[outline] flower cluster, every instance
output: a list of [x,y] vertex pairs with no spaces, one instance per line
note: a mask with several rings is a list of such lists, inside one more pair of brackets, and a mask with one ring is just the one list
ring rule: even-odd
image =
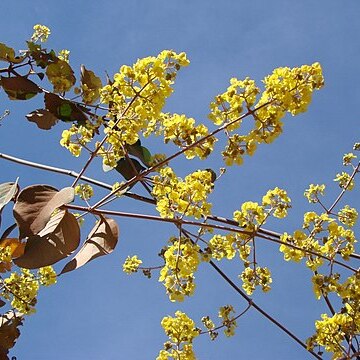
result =
[[249,201],[242,204],[241,210],[236,210],[233,215],[234,220],[237,221],[242,228],[247,231],[255,231],[266,221],[267,215],[263,206],[258,204],[257,202],[253,202]]
[[127,257],[123,265],[123,271],[128,274],[131,274],[137,272],[139,267],[142,263],[142,260],[138,259],[138,258],[136,255],[131,257],[129,256]]
[[234,135],[228,136],[227,144],[225,148],[222,152],[223,159],[226,165],[230,166],[234,164],[241,165],[243,162],[243,155],[247,155],[252,156],[257,148],[257,144],[255,140],[250,137],[246,135],[232,134]]
[[[174,114],[163,114],[161,124],[160,130],[164,135],[164,142],[167,143],[170,141],[181,148],[185,148],[191,145],[200,139],[209,135],[208,128],[202,124],[195,126],[195,121],[193,118],[189,118],[184,115]],[[211,136],[185,152],[186,158],[191,159],[197,156],[201,159],[205,159],[213,150],[214,144],[216,141],[215,137]]]
[[325,189],[325,185],[323,184],[320,185],[310,184],[308,189],[305,190],[304,195],[307,199],[308,199],[309,203],[315,203],[319,202],[319,195],[323,196],[324,194]]
[[160,351],[157,360],[179,359],[184,360],[196,360],[192,345],[193,340],[199,335],[200,331],[195,325],[194,321],[181,311],[177,311],[174,318],[169,316],[162,319],[161,324],[166,334],[169,338],[168,342],[164,343],[164,349]]
[[226,306],[220,307],[218,316],[222,319],[222,325],[225,326],[224,333],[225,335],[229,337],[234,335],[237,324],[234,316],[235,312],[232,305],[227,305]]
[[[320,89],[324,83],[320,63],[315,63],[310,66],[305,65],[291,69],[287,67],[275,69],[271,75],[267,76],[264,80],[265,90],[256,104],[257,96],[260,92],[254,81],[248,78],[243,81],[231,78],[230,85],[227,91],[217,96],[210,106],[211,111],[209,118],[217,125],[221,125],[226,129],[227,145],[222,153],[226,165],[242,164],[244,155],[252,155],[260,143],[271,143],[281,134],[283,125],[281,121],[287,111],[293,115],[306,111],[307,107],[311,101],[312,93],[315,89]],[[253,115],[255,122],[254,127],[247,133],[242,135],[230,133],[240,127],[243,118],[248,115]]]
[[338,173],[333,181],[338,182],[339,187],[343,189],[350,190],[348,191],[352,190],[355,184],[353,179],[351,179],[350,175],[347,173],[345,172],[340,173],[342,174]]
[[[316,333],[312,337],[307,340],[307,347],[310,349],[314,349],[314,347],[319,345],[324,347],[326,351],[333,354],[333,359],[347,358],[348,356],[346,348],[342,343],[345,339],[345,336],[354,329],[354,321],[351,315],[344,313],[337,313],[330,317],[326,314],[322,314],[321,319],[315,322]],[[358,327],[357,332],[360,331]]]
[[236,238],[234,234],[231,233],[224,236],[219,235],[215,235],[210,239],[209,244],[209,248],[211,255],[211,257],[217,260],[220,260],[224,258],[231,259],[235,257],[236,251],[235,245],[236,243]]
[[192,216],[199,218],[203,215],[210,215],[211,204],[207,202],[207,196],[211,193],[213,185],[211,172],[206,170],[199,170],[186,176],[184,180],[178,178],[174,172],[169,166],[165,168],[160,170],[160,174],[153,177],[153,181],[154,185],[152,193],[157,201],[156,207],[159,212],[161,217],[166,218],[174,218],[176,213],[181,215]]
[[20,274],[16,272],[11,273],[10,277],[4,279],[4,283],[5,287],[2,294],[3,297],[8,300],[11,300],[11,306],[16,309],[20,312],[24,314],[30,314],[35,312],[35,306],[37,301],[36,297],[39,289],[39,283],[35,276],[30,271],[26,269],[22,269]]
[[38,270],[38,275],[40,284],[44,286],[49,286],[55,284],[57,281],[57,277],[55,272],[52,266],[45,266],[47,267],[43,267]]
[[114,81],[102,88],[100,92],[102,102],[109,105],[109,112],[108,116],[114,120],[114,122],[107,131],[117,132],[119,141],[129,144],[133,144],[139,139],[139,132],[144,132],[146,136],[152,132],[148,128],[151,123],[155,124],[160,115],[166,99],[173,91],[172,86],[176,77],[177,72],[180,68],[189,64],[188,60],[185,53],[177,54],[170,50],[164,50],[156,57],[148,57],[140,59],[131,67],[125,65],[121,67],[119,72],[114,75]]
[[94,194],[94,192],[92,186],[88,184],[80,184],[76,186],[75,187],[75,194],[79,196],[81,199],[85,200],[89,200]]
[[59,59],[68,63],[69,63],[69,59],[70,51],[66,49],[62,49],[64,50],[59,51],[58,56]]
[[78,126],[74,124],[67,130],[62,131],[62,137],[60,141],[60,145],[68,149],[72,155],[76,157],[80,156],[82,148],[92,140],[95,134],[94,126],[87,121],[86,126],[82,125]]
[[277,187],[274,189],[269,191],[263,196],[262,201],[262,205],[269,208],[267,211],[277,218],[285,218],[287,215],[287,210],[291,207],[290,203],[291,201],[287,194],[288,193],[284,190]]
[[349,205],[345,205],[345,207],[338,212],[338,217],[340,222],[347,226],[352,227],[356,224],[358,216],[358,213],[356,209],[355,208],[351,208]]
[[31,41],[35,42],[39,41],[42,42],[46,42],[48,38],[51,33],[50,29],[47,26],[38,24],[33,27],[34,31],[34,32],[31,38]]
[[256,101],[256,97],[260,90],[256,85],[254,80],[247,78],[244,80],[239,80],[233,77],[230,81],[230,85],[225,92],[216,96],[213,102],[210,103],[210,109],[211,111],[208,117],[215,125],[231,124],[230,128],[233,130],[239,127],[241,123],[240,118],[243,112],[244,105],[248,109],[254,105]]
[[266,267],[253,266],[255,267],[245,267],[245,268],[239,277],[240,277],[243,283],[242,287],[248,295],[252,295],[255,290],[256,286],[261,286],[263,292],[267,292],[271,289],[270,285],[272,281],[270,270]]
[[194,293],[195,287],[195,279],[194,274],[197,270],[201,259],[199,253],[200,249],[198,245],[192,243],[188,238],[182,237],[180,239],[173,237],[169,239],[170,245],[163,250],[163,257],[166,265],[160,271],[159,281],[162,282],[171,301],[183,301],[185,296],[190,296]]

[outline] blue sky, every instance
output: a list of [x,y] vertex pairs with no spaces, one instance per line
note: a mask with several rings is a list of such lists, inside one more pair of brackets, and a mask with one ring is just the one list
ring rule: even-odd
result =
[[[328,183],[326,203],[330,204],[339,192],[332,180],[337,172],[342,171],[342,154],[350,151],[354,142],[359,141],[359,125],[360,3],[356,0],[250,1],[162,0],[148,0],[60,1],[19,0],[2,2],[1,41],[17,49],[23,49],[25,40],[31,36],[33,24],[39,23],[50,26],[52,33],[48,46],[58,50],[69,48],[72,67],[78,72],[81,63],[104,78],[104,71],[113,74],[124,64],[132,64],[137,58],[156,54],[164,48],[187,52],[191,65],[179,73],[174,93],[166,106],[166,111],[183,113],[207,124],[208,106],[213,97],[227,88],[230,77],[244,78],[248,76],[259,82],[276,67],[309,64],[317,61],[322,64],[326,86],[316,93],[307,113],[294,117],[286,117],[283,135],[270,146],[262,146],[242,167],[232,167],[222,179],[212,198],[216,214],[229,217],[245,200],[259,201],[267,190],[276,186],[286,189],[294,203],[288,219],[267,226],[277,231],[292,231],[301,225],[303,212],[316,209],[308,205],[302,195],[310,183]],[[166,340],[160,325],[161,318],[179,309],[185,311],[198,323],[203,315],[215,317],[220,306],[231,304],[240,312],[247,304],[205,264],[201,265],[197,278],[196,295],[180,304],[170,303],[161,284],[155,278],[149,280],[139,274],[130,277],[123,273],[121,265],[127,255],[137,254],[149,265],[159,264],[157,253],[175,231],[170,225],[151,224],[142,220],[119,219],[120,241],[114,253],[60,279],[57,286],[41,291],[36,315],[28,318],[13,353],[19,359],[90,359],[154,359]],[[275,245],[260,242],[259,256],[263,265],[269,266],[273,273],[273,289],[269,294],[255,293],[255,301],[302,339],[312,335],[314,321],[326,310],[324,303],[315,300],[310,287],[310,273],[300,265],[285,263]],[[236,336],[227,340],[222,334],[214,343],[204,336],[195,342],[195,351],[200,359],[212,360],[228,358],[276,359],[307,359],[312,357],[252,309],[240,320]],[[41,131],[25,120],[25,114],[41,106],[41,99],[36,98],[27,103],[8,102],[2,91],[0,113],[9,107],[11,115],[5,119],[0,129],[0,152],[55,166],[80,170],[84,159],[74,159],[57,143],[64,126],[60,124],[50,132]],[[71,185],[72,179],[27,168],[1,160],[0,182],[11,181],[19,175],[21,187],[36,183],[45,183],[59,187]],[[209,162],[190,162],[182,159],[175,163],[179,174],[184,175],[198,168],[219,168],[222,164],[221,159],[215,157]],[[117,210],[154,213],[151,207],[124,200],[116,205]],[[111,183],[119,179],[115,173],[103,173],[100,167],[93,166],[86,175]],[[234,261],[220,264],[234,279],[241,270],[241,264]],[[360,205],[358,194],[355,189],[343,202],[355,207]]]

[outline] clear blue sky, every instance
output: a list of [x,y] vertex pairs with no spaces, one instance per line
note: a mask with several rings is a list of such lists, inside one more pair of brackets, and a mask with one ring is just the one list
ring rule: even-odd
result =
[[[156,54],[163,49],[185,50],[192,64],[180,72],[174,93],[165,110],[194,116],[199,122],[207,122],[208,105],[214,96],[226,88],[231,77],[251,77],[259,82],[276,67],[309,64],[318,61],[323,65],[326,87],[316,93],[307,113],[300,116],[286,118],[284,133],[272,146],[262,146],[252,159],[246,159],[244,166],[231,168],[216,189],[213,199],[215,213],[230,217],[243,201],[259,201],[267,190],[276,186],[285,188],[294,202],[288,219],[268,225],[276,231],[292,231],[301,225],[303,212],[316,209],[307,204],[302,195],[309,183],[325,183],[329,185],[326,201],[330,203],[339,192],[332,180],[337,172],[342,171],[342,154],[350,151],[354,142],[359,141],[360,55],[360,4],[358,0],[248,1],[168,0],[76,1],[3,0],[1,7],[1,42],[22,50],[36,22],[51,27],[52,33],[48,46],[58,50],[65,48],[71,51],[70,59],[74,69],[79,69],[81,62],[104,78],[104,70],[113,75],[122,64],[132,64],[137,58]],[[62,278],[56,286],[41,291],[36,315],[27,318],[17,345],[12,353],[18,360],[103,359],[154,359],[166,339],[160,324],[161,317],[181,309],[198,322],[204,314],[215,318],[220,305],[231,304],[240,312],[247,305],[204,263],[198,273],[196,295],[180,304],[170,303],[161,284],[155,278],[148,280],[140,274],[128,276],[122,272],[121,265],[127,255],[138,254],[148,266],[158,264],[157,253],[175,231],[171,226],[135,220],[119,219],[121,235],[118,247],[114,253]],[[310,287],[310,273],[300,265],[285,263],[276,246],[259,242],[259,262],[270,267],[273,273],[273,289],[269,294],[256,293],[254,299],[267,311],[303,339],[312,334],[314,321],[326,310],[323,303],[315,300]],[[235,337],[228,339],[221,335],[214,343],[204,336],[195,342],[195,351],[200,359],[312,359],[305,351],[254,311],[250,311],[239,322]],[[81,170],[82,162],[71,157],[57,142],[64,125],[60,124],[51,132],[42,131],[26,121],[24,114],[42,105],[39,98],[27,103],[9,103],[2,91],[0,113],[8,107],[12,112],[0,128],[0,152],[55,166]],[[71,185],[71,179],[20,166],[0,160],[0,182],[12,181],[19,175],[21,187],[35,183],[45,183],[59,187]],[[192,171],[194,166],[219,168],[223,163],[215,159],[210,163],[194,163],[183,160],[176,162],[178,172],[183,175]],[[116,173],[102,173],[100,168],[92,167],[86,175],[111,183],[117,180]],[[117,202],[117,210],[154,213],[150,207],[139,208],[137,202]],[[242,269],[241,264],[235,261],[220,264],[235,280]],[[347,196],[345,203],[360,207],[358,192]]]

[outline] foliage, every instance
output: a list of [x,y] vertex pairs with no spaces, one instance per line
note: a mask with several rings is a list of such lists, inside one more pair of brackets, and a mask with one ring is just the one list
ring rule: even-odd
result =
[[[167,316],[160,322],[168,338],[157,359],[195,359],[193,342],[199,335],[208,334],[213,341],[221,328],[227,336],[233,336],[240,317],[251,309],[257,310],[315,357],[321,360],[323,350],[331,353],[334,358],[354,359],[359,352],[358,337],[360,329],[360,273],[351,266],[351,260],[359,258],[355,250],[356,237],[352,229],[358,217],[357,211],[348,205],[339,206],[345,192],[353,189],[360,164],[356,164],[357,154],[344,154],[343,163],[350,171],[337,174],[335,180],[339,184],[340,194],[329,208],[320,200],[325,193],[325,184],[311,184],[304,194],[310,203],[320,205],[321,212],[305,212],[303,224],[292,234],[280,234],[263,228],[270,217],[285,219],[292,203],[284,189],[270,189],[259,202],[248,201],[233,211],[233,220],[219,217],[212,213],[212,205],[209,198],[219,184],[225,170],[204,169],[192,172],[181,178],[169,164],[174,159],[183,155],[190,160],[196,158],[206,160],[210,154],[220,153],[226,166],[241,165],[247,156],[252,156],[260,144],[271,144],[282,133],[284,116],[288,113],[294,116],[307,110],[314,91],[322,88],[324,81],[319,63],[292,68],[277,68],[263,80],[263,90],[250,77],[243,80],[232,78],[226,91],[214,97],[209,111],[210,127],[182,114],[163,113],[163,109],[180,70],[190,64],[185,54],[166,49],[157,55],[140,59],[132,66],[124,65],[106,84],[92,71],[81,65],[78,81],[69,61],[69,50],[48,50],[41,45],[50,36],[50,29],[37,24],[24,52],[17,56],[15,50],[0,43],[0,59],[8,66],[0,70],[0,85],[10,100],[24,101],[36,96],[44,96],[44,106],[29,113],[26,118],[43,130],[51,130],[59,121],[68,123],[68,129],[62,132],[60,144],[77,158],[84,151],[90,156],[70,187],[59,190],[49,185],[35,184],[21,190],[18,180],[0,184],[0,212],[13,201],[14,224],[5,228],[0,239],[0,305],[10,309],[1,316],[0,329],[1,334],[0,350],[5,358],[20,334],[19,327],[26,316],[34,312],[40,287],[56,283],[57,276],[77,269],[98,257],[112,253],[120,236],[118,226],[113,217],[131,217],[171,223],[175,226],[177,235],[171,235],[159,254],[163,265],[145,267],[137,255],[128,256],[123,266],[124,273],[133,274],[140,270],[149,278],[159,271],[158,279],[164,286],[170,301],[179,302],[192,295],[196,288],[196,272],[201,262],[212,266],[247,302],[246,310],[238,314],[230,304],[220,307],[218,325],[206,314],[199,326],[185,313],[177,311],[175,317]],[[305,343],[264,311],[249,297],[259,288],[266,293],[271,290],[271,269],[259,263],[256,256],[256,238],[262,238],[278,245],[286,261],[304,262],[313,275],[311,284],[316,298],[325,300],[329,307],[329,314],[323,314],[315,323],[315,332]],[[101,157],[104,171],[116,170],[125,180],[108,186],[109,193],[96,203],[90,203],[97,180],[83,177],[85,172],[96,157]],[[111,211],[103,207],[110,202],[121,201],[122,195],[151,204],[159,211],[159,216]],[[242,288],[230,280],[216,263],[225,259],[242,262],[243,270],[239,276]],[[141,144],[142,139],[150,137],[162,137],[165,145],[174,144],[178,150],[173,154],[153,153]],[[79,250],[81,236],[80,224],[88,213],[98,218]],[[51,266],[75,254],[57,275]],[[341,298],[341,304],[336,309],[329,296]],[[217,141],[226,145],[222,150],[214,152]],[[142,188],[146,195],[132,192]],[[354,152],[360,150],[360,144],[354,144]],[[49,171],[62,171],[48,166]],[[18,236],[9,237],[17,229]],[[242,127],[245,120],[250,123]]]

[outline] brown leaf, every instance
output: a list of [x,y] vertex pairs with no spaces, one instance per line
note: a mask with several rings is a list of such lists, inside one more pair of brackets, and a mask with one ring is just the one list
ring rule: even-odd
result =
[[12,311],[10,311],[5,314],[0,316],[0,353],[1,359],[7,359],[8,350],[14,346],[17,339],[20,335],[20,332],[18,328],[22,324],[23,320],[22,314]]
[[71,122],[76,121],[80,123],[86,122],[87,118],[83,111],[83,110],[87,110],[82,107],[53,93],[46,93],[44,97],[45,101],[45,105],[46,109],[59,119],[66,122]]
[[60,274],[63,274],[75,270],[96,258],[111,253],[114,249],[118,241],[119,231],[117,223],[112,219],[101,216],[100,221],[97,222],[92,230],[89,234],[87,239],[81,248],[73,259],[68,263],[64,267]]
[[54,210],[65,204],[66,204],[74,200],[74,189],[70,187],[65,188],[60,191],[48,185],[32,185],[22,190],[19,195],[15,203],[13,212],[16,221],[19,227],[20,239],[37,234],[43,229],[48,222]]
[[26,244],[24,254],[13,261],[17,266],[28,269],[34,269],[54,264],[70,255],[79,246],[80,238],[80,229],[77,221],[74,215],[65,210],[61,210],[54,216],[50,220],[42,231],[37,235],[29,237]]
[[10,182],[1,184],[0,185],[0,226],[2,221],[1,214],[3,209],[6,205],[8,203],[14,198],[19,190],[19,187],[17,181],[18,181],[17,179],[15,183]]
[[0,184],[0,212],[6,204],[10,202],[14,197],[17,191],[18,191],[18,187],[17,180],[15,183],[11,182]]
[[25,77],[21,76],[14,77],[0,77],[0,84],[4,89],[8,96],[12,100],[27,100],[33,97],[37,94],[42,92],[42,89],[33,82]]
[[58,118],[55,116],[49,111],[45,109],[38,109],[26,115],[26,118],[31,122],[35,122],[40,129],[48,130],[54,126],[58,121]]
[[20,63],[24,60],[25,56],[15,56],[15,51],[14,49],[9,47],[2,43],[0,43],[0,60],[10,62],[15,64]]

